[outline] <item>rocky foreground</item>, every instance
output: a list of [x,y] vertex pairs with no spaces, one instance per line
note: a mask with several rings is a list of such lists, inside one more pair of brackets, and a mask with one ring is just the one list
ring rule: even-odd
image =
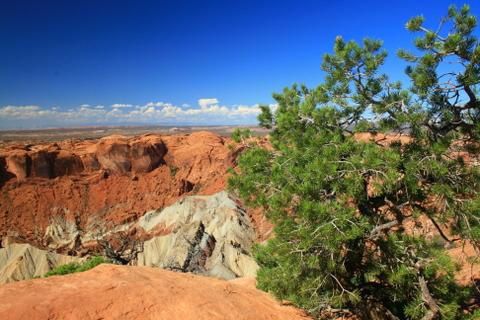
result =
[[308,319],[303,313],[289,306],[283,306],[267,294],[254,288],[253,281],[238,280],[228,281],[163,270],[156,268],[101,265],[91,270],[77,274],[25,281],[0,286],[0,319],[67,319],[71,320],[108,319],[167,319],[171,320],[202,319],[231,319],[284,320]]

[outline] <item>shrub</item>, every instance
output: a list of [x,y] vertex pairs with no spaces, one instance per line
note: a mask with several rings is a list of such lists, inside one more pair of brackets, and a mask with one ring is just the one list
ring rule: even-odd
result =
[[61,265],[51,270],[43,276],[46,277],[57,275],[63,275],[80,272],[86,271],[91,269],[103,263],[109,263],[108,260],[100,256],[94,256],[81,263],[72,262],[67,264]]
[[237,128],[232,132],[231,136],[232,140],[238,143],[243,142],[252,136],[251,130],[248,128]]

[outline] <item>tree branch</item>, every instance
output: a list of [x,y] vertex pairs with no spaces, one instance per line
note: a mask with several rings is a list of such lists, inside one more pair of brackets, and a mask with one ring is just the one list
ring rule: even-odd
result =
[[433,217],[429,214],[428,215],[428,210],[423,207],[423,206],[419,204],[415,204],[415,207],[419,208],[422,212],[423,211],[430,220],[434,226],[437,230],[441,237],[446,241],[450,243],[461,240],[461,238],[449,239],[448,237],[443,231],[440,226]]
[[371,231],[369,236],[368,239],[372,240],[377,238],[381,233],[382,232],[390,229],[395,226],[399,224],[398,220],[394,220],[387,223],[380,225],[377,226]]
[[426,304],[429,310],[427,312],[422,319],[423,320],[434,320],[439,319],[440,315],[440,308],[436,302],[433,298],[428,288],[427,282],[423,276],[419,276],[419,278],[418,278],[423,300]]
[[466,84],[464,84],[464,89],[470,100],[463,108],[465,109],[468,108],[473,108],[475,107],[477,102],[477,98],[475,94],[470,86]]

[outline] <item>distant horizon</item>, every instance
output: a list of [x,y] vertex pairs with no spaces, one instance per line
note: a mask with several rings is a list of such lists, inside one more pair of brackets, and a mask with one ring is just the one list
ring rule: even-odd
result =
[[84,131],[95,129],[143,129],[150,128],[161,129],[163,128],[168,129],[177,128],[182,129],[195,128],[261,128],[259,124],[240,124],[236,125],[226,124],[211,125],[183,124],[127,124],[104,125],[100,124],[98,125],[84,125],[64,127],[56,126],[49,127],[45,127],[22,129],[8,129],[0,128],[0,132],[4,133],[13,132],[28,132],[56,130],[63,130],[67,131],[74,130],[86,130]]
[[181,125],[255,125],[260,103],[276,107],[272,94],[296,83],[313,87],[324,81],[320,66],[323,55],[332,51],[334,39],[339,35],[348,40],[360,41],[366,37],[383,40],[389,56],[382,70],[396,80],[408,83],[404,71],[406,64],[394,56],[399,48],[411,49],[414,35],[405,30],[405,22],[414,15],[423,14],[429,27],[445,15],[450,4],[462,5],[469,2],[473,14],[480,14],[480,3],[473,1],[435,0],[425,1],[405,0],[395,4],[380,0],[355,1],[351,0],[329,1],[308,0],[279,2],[275,0],[230,2],[215,0],[144,1],[110,0],[73,3],[51,0],[41,1],[27,0],[4,2],[0,7],[0,38],[4,45],[0,53],[0,130],[13,130],[100,125]]
[[57,142],[68,140],[85,140],[98,139],[109,136],[115,135],[126,136],[138,136],[154,134],[157,135],[184,135],[196,132],[208,132],[222,136],[229,136],[238,128],[248,128],[253,135],[258,135],[262,136],[268,134],[269,130],[256,125],[184,125],[168,126],[156,125],[116,126],[90,126],[54,128],[4,130],[0,128],[0,146],[11,143],[16,144],[20,143]]

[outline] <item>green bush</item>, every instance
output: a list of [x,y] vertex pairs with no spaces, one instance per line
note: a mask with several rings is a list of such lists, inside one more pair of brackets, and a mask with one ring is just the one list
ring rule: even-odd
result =
[[248,128],[237,128],[232,132],[231,136],[232,140],[238,143],[242,142],[251,137],[252,135],[252,133],[250,129]]
[[58,266],[45,274],[44,277],[48,277],[56,275],[63,275],[80,272],[86,271],[91,269],[103,263],[109,263],[109,261],[103,257],[99,256],[94,256],[81,263],[74,262]]

